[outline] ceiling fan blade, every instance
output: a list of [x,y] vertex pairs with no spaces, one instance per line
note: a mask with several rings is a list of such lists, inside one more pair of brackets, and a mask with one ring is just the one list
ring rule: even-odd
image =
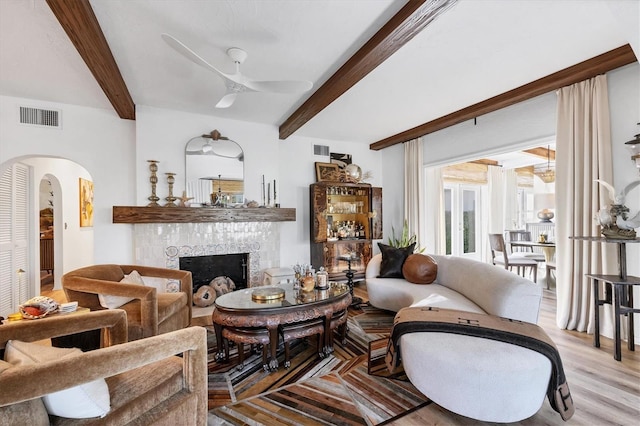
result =
[[234,102],[237,96],[237,93],[227,93],[226,95],[221,98],[219,102],[215,105],[215,108],[227,108],[231,106]]
[[256,81],[245,79],[244,85],[251,89],[256,91],[280,93],[300,93],[308,91],[313,87],[313,83],[308,81]]
[[212,71],[218,74],[222,77],[238,84],[243,84],[243,81],[238,77],[242,77],[237,74],[227,74],[217,69],[181,42],[169,34],[164,33],[160,35],[168,45],[191,61]]

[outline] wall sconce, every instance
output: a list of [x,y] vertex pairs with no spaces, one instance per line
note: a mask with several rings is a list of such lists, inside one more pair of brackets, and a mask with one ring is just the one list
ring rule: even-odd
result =
[[640,134],[636,134],[634,139],[629,141],[624,144],[629,150],[631,154],[631,158],[640,172]]

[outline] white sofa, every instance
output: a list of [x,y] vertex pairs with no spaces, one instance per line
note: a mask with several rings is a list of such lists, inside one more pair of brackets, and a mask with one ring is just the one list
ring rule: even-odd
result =
[[[523,347],[476,337],[443,333],[411,333],[401,336],[400,345],[403,367],[413,385],[437,404],[453,412],[478,420],[494,422],[513,422],[522,420],[535,414],[543,404],[551,373],[551,363],[545,356]],[[531,281],[505,269],[484,263],[459,257],[431,255],[438,264],[437,279],[431,284],[413,284],[401,278],[378,278],[382,257],[378,253],[367,265],[365,277],[370,304],[375,307],[396,312],[404,307],[415,306],[433,306],[494,315],[532,323],[537,323],[542,289]]]

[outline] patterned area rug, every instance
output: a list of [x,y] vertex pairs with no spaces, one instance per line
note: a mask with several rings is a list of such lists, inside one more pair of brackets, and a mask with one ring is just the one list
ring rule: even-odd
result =
[[336,335],[333,354],[323,359],[318,357],[315,338],[291,342],[291,367],[284,370],[284,348],[278,348],[278,359],[281,366],[278,371],[269,373],[262,370],[262,353],[252,353],[247,347],[244,368],[240,369],[237,363],[237,347],[231,346],[229,363],[219,363],[215,361],[215,339],[213,328],[209,328],[209,425],[276,425],[309,424],[377,425],[403,415],[411,410],[430,402],[403,377],[388,377],[379,363],[384,364],[384,349],[394,314],[364,306],[363,309],[350,310],[348,322],[349,331],[345,342],[340,342]]

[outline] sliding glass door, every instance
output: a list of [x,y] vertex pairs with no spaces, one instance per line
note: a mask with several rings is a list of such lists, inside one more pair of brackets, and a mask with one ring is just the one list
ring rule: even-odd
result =
[[480,187],[476,186],[456,184],[445,184],[444,191],[445,224],[446,236],[446,254],[468,257],[480,260]]

